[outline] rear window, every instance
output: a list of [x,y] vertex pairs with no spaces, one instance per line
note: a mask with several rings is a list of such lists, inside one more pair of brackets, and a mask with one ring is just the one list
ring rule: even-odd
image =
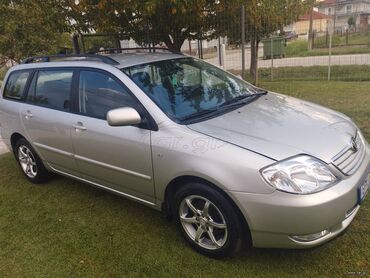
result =
[[22,99],[24,91],[28,78],[30,74],[30,71],[19,71],[11,73],[11,74],[8,79],[4,92],[4,97],[9,98],[20,100]]
[[64,111],[70,111],[70,98],[72,82],[73,70],[66,70],[63,69],[59,70],[41,70],[36,73],[31,83],[30,88],[28,95],[28,102],[41,106],[57,110]]

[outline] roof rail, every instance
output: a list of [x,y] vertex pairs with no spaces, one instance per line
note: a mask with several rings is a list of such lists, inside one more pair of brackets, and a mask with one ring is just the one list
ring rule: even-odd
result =
[[52,55],[36,56],[27,58],[21,61],[21,64],[39,63],[42,62],[63,61],[98,61],[111,65],[119,65],[119,63],[115,60],[110,57],[96,54],[60,54],[56,55]]
[[155,52],[160,51],[167,52],[175,54],[183,55],[181,52],[167,48],[161,47],[135,47],[133,48],[110,48],[93,52],[95,54],[100,54],[98,53],[105,54],[119,54],[126,51],[134,51],[139,52],[144,50],[155,53]]

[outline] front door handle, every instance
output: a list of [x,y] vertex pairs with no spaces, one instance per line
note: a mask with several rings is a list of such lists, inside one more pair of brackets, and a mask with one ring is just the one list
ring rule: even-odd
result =
[[23,116],[27,119],[31,119],[33,116],[32,112],[29,110],[27,110],[27,111],[23,113]]
[[86,131],[87,129],[83,124],[82,122],[78,122],[77,124],[72,125],[72,126],[75,130],[77,132]]

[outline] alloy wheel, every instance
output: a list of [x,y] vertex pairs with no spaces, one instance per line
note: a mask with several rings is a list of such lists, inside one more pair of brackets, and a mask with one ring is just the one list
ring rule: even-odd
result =
[[30,152],[29,148],[24,145],[21,145],[18,149],[18,157],[20,165],[24,173],[30,178],[35,178],[37,175],[37,166],[35,158],[31,151]]
[[210,250],[216,250],[222,248],[226,243],[228,236],[227,224],[223,215],[216,205],[206,198],[196,195],[192,195],[183,199],[179,207],[180,222],[186,233],[190,238],[194,242],[201,247]]

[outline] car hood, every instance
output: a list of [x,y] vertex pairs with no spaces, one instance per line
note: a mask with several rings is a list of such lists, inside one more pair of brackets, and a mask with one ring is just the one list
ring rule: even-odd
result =
[[293,98],[273,93],[269,93],[268,95],[259,97],[258,99],[238,109],[220,116],[195,124],[187,125],[190,129],[233,144],[276,160],[281,160],[299,154],[309,154],[329,163],[335,155],[336,155],[351,142],[351,138],[356,135],[357,129],[348,117],[318,105]]

